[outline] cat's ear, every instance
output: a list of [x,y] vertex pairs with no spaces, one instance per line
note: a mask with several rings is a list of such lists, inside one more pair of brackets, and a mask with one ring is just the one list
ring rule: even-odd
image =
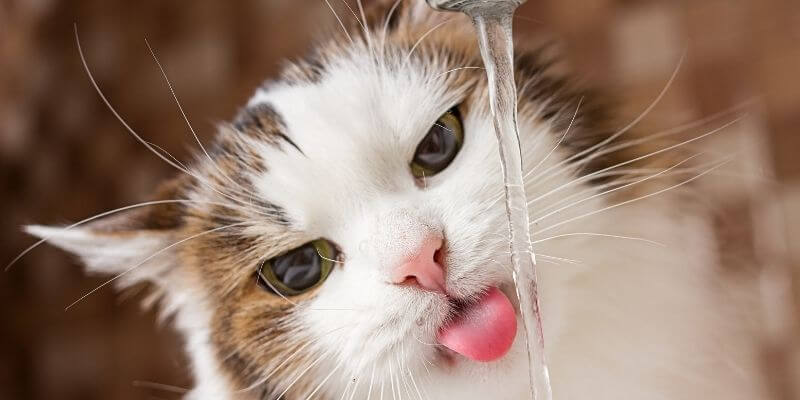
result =
[[146,280],[155,281],[177,263],[175,252],[168,246],[180,240],[180,232],[183,221],[183,203],[178,199],[180,183],[172,181],[162,187],[157,193],[156,199],[141,207],[133,207],[83,225],[67,227],[32,225],[24,227],[25,231],[71,253],[75,254],[85,263],[88,274],[119,275],[118,281],[121,286],[127,286]]

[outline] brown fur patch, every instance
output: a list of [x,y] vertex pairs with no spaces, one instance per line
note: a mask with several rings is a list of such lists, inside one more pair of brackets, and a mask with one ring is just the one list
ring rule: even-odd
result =
[[[294,324],[296,308],[284,299],[260,289],[253,274],[264,260],[315,239],[295,230],[283,210],[251,195],[254,189],[248,177],[268,171],[268,163],[254,149],[252,141],[291,146],[302,155],[302,150],[287,136],[282,118],[268,104],[245,108],[232,125],[222,127],[210,154],[213,161],[200,157],[197,170],[202,179],[181,178],[166,186],[158,198],[199,198],[208,201],[195,204],[159,206],[125,221],[128,229],[174,230],[178,238],[195,237],[178,251],[182,262],[180,267],[202,284],[208,302],[214,306],[212,321],[212,342],[223,369],[231,378],[235,388],[244,388],[257,383],[310,339]],[[392,1],[385,1],[366,10],[368,25],[380,31],[386,22],[388,35],[382,49],[396,68],[410,54],[411,60],[422,64],[443,63],[450,71],[443,78],[448,86],[465,93],[465,102],[459,106],[462,114],[479,109],[486,86],[482,63],[473,32],[463,16],[438,14],[413,23],[407,5],[402,2],[387,21]],[[569,135],[562,145],[572,154],[578,154],[606,140],[616,129],[603,96],[581,88],[552,68],[553,61],[544,57],[542,51],[518,51],[516,70],[521,114],[531,116],[534,110],[541,108],[540,118],[553,123],[558,136],[568,127],[579,101],[580,107]],[[342,33],[336,39],[319,46],[306,58],[285,68],[283,79],[290,84],[315,84],[324,78],[326,62],[348,54],[344,50],[351,45]],[[281,366],[259,389],[262,398],[278,394],[293,379],[293,375],[314,359],[315,355],[307,347]],[[634,146],[590,160],[580,170],[584,175],[614,166],[646,151],[646,146]],[[356,46],[363,46],[367,38],[359,26],[351,21],[349,31]],[[301,303],[315,296],[316,289],[292,300]],[[110,220],[111,225],[98,225],[97,229],[113,230],[119,221]],[[300,378],[295,391],[312,384]],[[374,33],[370,40],[384,40]]]

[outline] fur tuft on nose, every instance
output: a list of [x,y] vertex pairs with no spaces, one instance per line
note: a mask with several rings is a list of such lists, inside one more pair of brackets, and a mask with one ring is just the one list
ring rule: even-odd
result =
[[445,293],[445,274],[444,267],[441,262],[440,252],[443,242],[442,238],[437,236],[428,236],[423,240],[419,249],[406,261],[393,270],[391,274],[392,283],[400,285],[413,285],[425,290]]

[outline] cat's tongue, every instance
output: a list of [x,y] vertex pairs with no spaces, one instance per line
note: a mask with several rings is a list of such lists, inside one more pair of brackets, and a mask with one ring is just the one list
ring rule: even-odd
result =
[[516,316],[512,305],[507,297],[497,288],[492,288],[476,303],[463,310],[457,318],[441,328],[437,335],[438,342],[450,349],[470,359],[477,361],[494,361],[507,353],[513,343],[516,332]]

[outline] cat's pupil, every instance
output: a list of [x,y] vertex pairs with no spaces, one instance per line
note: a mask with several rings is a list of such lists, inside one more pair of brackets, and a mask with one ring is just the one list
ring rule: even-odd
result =
[[291,289],[300,291],[308,288],[319,282],[321,275],[321,259],[315,247],[311,245],[307,245],[294,250],[272,261],[272,268],[276,278],[282,282],[287,287]]
[[424,167],[436,170],[444,169],[455,156],[455,151],[458,145],[456,136],[452,132],[448,132],[448,128],[438,123],[437,123],[419,145],[415,161]]

